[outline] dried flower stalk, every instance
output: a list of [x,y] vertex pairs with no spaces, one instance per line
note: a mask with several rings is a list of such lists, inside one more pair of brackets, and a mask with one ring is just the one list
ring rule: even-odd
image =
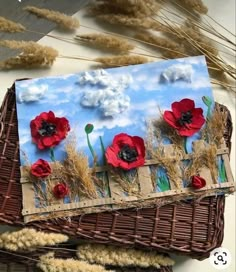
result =
[[23,9],[25,10],[41,18],[42,18],[46,19],[55,23],[60,27],[70,30],[77,29],[80,25],[78,19],[72,17],[65,14],[61,13],[57,11],[46,9],[42,9],[32,6],[27,6]]
[[64,259],[54,258],[54,254],[55,253],[51,252],[49,253],[44,255],[40,257],[40,260],[37,265],[42,271],[47,272],[98,272],[105,272],[109,271],[112,272],[111,270],[107,270],[103,267],[99,265],[93,265],[89,264],[86,262],[78,260],[72,259]]
[[91,263],[96,263],[104,265],[122,266],[127,266],[142,267],[146,268],[149,267],[153,267],[160,268],[160,266],[172,266],[174,263],[174,261],[168,257],[165,257],[153,251],[144,251],[119,247],[101,245],[93,244],[86,244],[78,246],[77,256],[81,259],[87,261]]
[[58,51],[51,47],[41,45],[37,43],[30,41],[31,42],[21,41],[7,40],[4,40],[0,41],[0,46],[9,47],[7,48],[15,49],[19,49],[21,52],[18,56],[10,58],[0,63],[0,68],[3,69],[24,68],[28,68],[47,67],[52,65],[58,55]]
[[70,183],[72,197],[76,197],[74,196],[83,194],[86,197],[93,198],[97,198],[97,194],[95,186],[93,182],[92,175],[90,168],[89,169],[88,159],[82,152],[78,152],[76,146],[76,142],[72,140],[66,144],[65,149],[67,154],[67,158],[65,160],[64,165],[64,169],[62,169],[67,177],[68,181],[69,185]]
[[60,234],[50,233],[46,233],[39,231],[34,230],[34,229],[25,228],[23,229],[18,231],[10,232],[6,232],[2,234],[0,234],[0,248],[2,248],[13,251],[21,251],[26,250],[30,251],[34,250],[39,247],[46,246],[52,246],[61,243],[65,242],[68,240],[68,236]]
[[21,32],[25,31],[25,27],[22,24],[16,23],[12,21],[0,16],[0,32],[11,32],[9,33]]
[[92,45],[100,47],[105,49],[109,49],[120,52],[127,52],[133,49],[134,49],[135,46],[126,41],[126,40],[112,36],[113,35],[106,35],[102,34],[92,33],[93,34],[76,35],[75,38],[77,40],[85,42]]
[[146,32],[142,32],[144,33],[139,33],[134,36],[136,37],[134,38],[139,39],[148,43],[151,45],[156,46],[163,56],[167,58],[177,58],[185,56],[184,51],[184,47],[177,43],[169,39],[156,36],[153,34]]
[[122,25],[127,27],[131,27],[140,29],[152,29],[158,31],[166,31],[166,26],[165,26],[159,22],[152,20],[153,19],[143,18],[131,17],[126,15],[118,14],[102,14],[97,16],[98,19],[102,20],[111,24],[118,25]]
[[100,62],[105,67],[114,67],[132,65],[141,64],[149,62],[148,58],[140,56],[135,55],[131,56],[127,55],[123,55],[121,56],[117,56],[103,57],[95,58],[94,61],[96,62]]
[[181,6],[187,9],[188,10],[192,10],[197,13],[202,14],[207,14],[208,10],[208,8],[203,4],[202,0],[177,0],[177,1],[175,0],[175,2],[176,2]]
[[150,16],[155,14],[160,8],[160,6],[154,1],[156,0],[145,0],[147,1],[139,0],[114,0],[112,1],[108,0],[104,0],[102,1],[98,1],[99,3],[94,7],[90,9],[90,12],[95,15],[106,14],[119,14],[128,15],[134,17],[142,18]]

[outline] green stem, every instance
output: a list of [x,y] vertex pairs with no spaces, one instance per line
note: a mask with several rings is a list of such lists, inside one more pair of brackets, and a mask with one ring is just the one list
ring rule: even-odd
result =
[[87,140],[88,146],[92,155],[94,162],[95,164],[96,162],[96,155],[90,142],[89,135],[90,134],[86,133],[87,137]]
[[53,162],[55,162],[56,161],[54,152],[54,148],[52,146],[50,149],[50,157]]
[[187,137],[184,137],[184,149],[186,154],[188,154],[187,147]]
[[99,136],[101,147],[103,154],[103,164],[106,165],[107,163],[106,162],[105,151],[105,147],[101,136]]
[[[101,136],[99,136],[101,147],[103,154],[103,164],[106,165],[107,163],[105,155],[105,147]],[[109,179],[107,172],[103,172],[107,181],[107,188],[108,196],[111,197],[111,192],[110,188]]]

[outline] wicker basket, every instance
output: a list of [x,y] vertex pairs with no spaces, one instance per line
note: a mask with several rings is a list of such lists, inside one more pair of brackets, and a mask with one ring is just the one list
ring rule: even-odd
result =
[[[188,255],[194,258],[202,259],[208,257],[211,250],[221,245],[223,239],[224,223],[224,209],[225,197],[221,195],[216,197],[209,197],[199,200],[189,200],[171,204],[160,207],[122,210],[95,214],[77,216],[73,217],[68,220],[64,219],[50,220],[43,222],[33,222],[26,225],[38,229],[62,233],[78,238],[89,240],[93,242],[126,246],[132,246],[158,250],[164,252]],[[18,139],[16,110],[15,101],[15,92],[14,86],[9,89],[5,98],[1,109],[0,124],[0,189],[0,222],[18,226],[25,226],[21,213],[22,205],[22,198],[20,180]],[[232,132],[232,124],[229,112],[225,132],[225,138],[228,146],[230,149],[230,140]]]

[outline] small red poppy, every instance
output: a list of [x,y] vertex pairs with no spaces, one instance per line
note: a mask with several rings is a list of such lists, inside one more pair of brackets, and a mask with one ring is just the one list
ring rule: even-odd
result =
[[70,128],[68,120],[64,117],[55,117],[55,114],[51,111],[47,112],[43,112],[30,122],[31,133],[33,142],[36,144],[39,149],[44,149],[53,147],[57,145],[66,137],[68,132]]
[[38,159],[34,164],[32,164],[30,171],[33,176],[37,177],[44,178],[50,175],[51,173],[51,168],[48,162],[42,159]]
[[206,182],[205,179],[199,176],[192,176],[191,184],[194,189],[200,189],[206,186]]
[[171,108],[172,106],[172,111],[165,111],[163,117],[166,122],[171,126],[177,130],[179,135],[184,136],[191,136],[195,133],[199,131],[205,122],[205,119],[203,115],[203,111],[202,108],[195,108],[195,104],[193,100],[185,98],[178,102],[176,102],[172,103]]
[[115,167],[119,167],[123,169],[127,170],[138,167],[144,165],[145,161],[145,147],[144,142],[142,138],[137,136],[131,136],[127,134],[123,133],[116,135],[114,138],[111,146],[107,148],[105,155],[108,163]]
[[68,186],[62,183],[58,183],[53,189],[53,193],[55,198],[59,199],[64,198],[67,194],[68,196],[69,190]]

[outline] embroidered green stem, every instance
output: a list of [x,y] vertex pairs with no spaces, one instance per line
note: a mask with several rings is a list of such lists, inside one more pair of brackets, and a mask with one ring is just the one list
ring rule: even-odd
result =
[[55,162],[56,161],[54,152],[54,148],[52,146],[50,149],[50,157],[53,162]]

